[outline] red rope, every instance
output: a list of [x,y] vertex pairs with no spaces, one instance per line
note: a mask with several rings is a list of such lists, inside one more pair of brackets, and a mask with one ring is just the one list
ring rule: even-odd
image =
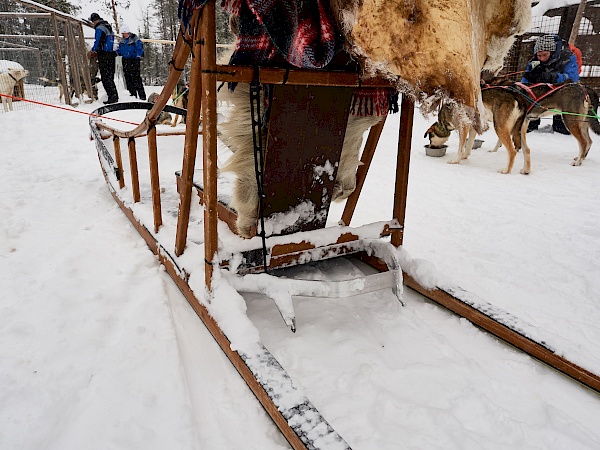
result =
[[519,71],[513,72],[498,76],[500,78],[502,78],[509,77],[509,76],[521,74],[526,72],[526,70],[523,70]]
[[27,99],[0,93],[0,96],[10,98],[14,100],[18,100],[40,105],[54,108],[76,113],[87,115],[93,117],[97,117],[133,125],[138,126],[139,124],[127,121],[109,117],[103,116],[96,114],[75,110],[60,106]]

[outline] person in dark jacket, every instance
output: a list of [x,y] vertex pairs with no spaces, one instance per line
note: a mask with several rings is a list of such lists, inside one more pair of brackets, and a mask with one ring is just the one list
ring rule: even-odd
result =
[[118,47],[117,53],[122,56],[123,70],[127,89],[132,96],[138,97],[142,100],[146,100],[146,96],[143,85],[140,73],[140,66],[141,58],[144,54],[143,44],[141,40],[136,34],[132,33],[126,24],[121,27],[122,38]]
[[114,36],[112,28],[108,22],[103,19],[96,13],[92,13],[88,21],[92,22],[95,30],[95,40],[92,49],[88,54],[89,60],[97,56],[99,68],[102,84],[107,94],[108,98],[105,104],[114,103],[118,102],[118,93],[114,81],[116,53],[114,49]]
[[[538,38],[534,46],[533,51],[534,55],[528,64],[524,75],[521,82],[526,83],[549,83],[554,84],[566,82],[577,82],[579,79],[579,69],[576,56],[568,47],[568,44],[561,39],[559,35],[543,35]],[[560,116],[554,116],[553,123],[553,130],[563,134],[570,134],[564,125]],[[540,119],[529,122],[528,132],[537,129],[540,123]]]

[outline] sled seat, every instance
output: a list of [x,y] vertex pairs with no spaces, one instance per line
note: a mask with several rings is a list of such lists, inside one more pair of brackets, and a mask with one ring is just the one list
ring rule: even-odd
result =
[[[348,244],[360,238],[347,227],[340,227],[339,236],[328,232],[325,238],[333,241],[316,246],[308,242],[308,237],[284,245],[285,240],[278,237],[323,229],[326,224],[349,115],[353,89],[348,87],[303,86],[294,85],[274,85],[264,158],[263,180],[265,233],[268,238],[276,238],[278,245],[267,244],[271,266],[291,265],[302,258],[321,259],[356,252],[358,247]],[[231,182],[219,176],[217,191],[217,215],[235,234],[237,214],[227,203],[229,196],[222,190],[232,190],[225,185]],[[244,253],[245,269],[262,266],[262,246]],[[388,234],[393,227],[386,223],[376,228],[370,237],[378,237]],[[193,185],[197,191],[202,205],[204,201],[202,179],[194,179]],[[256,235],[256,225],[251,231],[252,236]]]
[[[315,230],[325,226],[346,129],[353,89],[345,87],[275,85],[273,92],[266,144],[264,152],[263,184],[264,198],[264,214],[267,235],[286,235],[294,232]],[[235,232],[236,212],[226,204],[225,196],[219,195],[218,215]],[[203,188],[201,179],[193,181],[202,202]],[[290,216],[298,218],[290,224]]]

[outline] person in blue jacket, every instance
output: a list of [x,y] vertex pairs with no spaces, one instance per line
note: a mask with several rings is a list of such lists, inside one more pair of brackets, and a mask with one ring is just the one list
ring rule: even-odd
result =
[[141,40],[136,34],[132,33],[126,24],[121,27],[122,38],[118,47],[117,53],[122,56],[123,70],[127,89],[132,96],[138,97],[142,100],[146,100],[146,95],[140,73],[140,66],[141,58],[144,54],[143,44]]
[[[540,36],[535,43],[533,50],[534,55],[528,63],[526,70],[520,82],[533,84],[538,83],[545,83],[556,84],[566,82],[577,82],[579,79],[579,69],[575,54],[569,49],[567,44],[558,35],[553,34]],[[565,134],[570,134],[564,125],[560,116],[554,116],[553,125],[553,130]],[[538,128],[540,122],[539,119],[529,122],[528,132]]]
[[562,39],[557,35],[544,35],[538,38],[534,46],[534,55],[527,65],[526,71],[522,79],[522,83],[550,83],[554,84],[561,83],[568,81],[575,82],[579,81],[579,70],[575,54],[564,44]]
[[118,102],[118,93],[114,82],[115,64],[116,53],[114,49],[114,36],[112,28],[108,22],[103,19],[96,13],[92,13],[89,18],[89,21],[92,22],[95,30],[95,39],[94,44],[88,56],[91,59],[97,56],[99,68],[102,84],[107,94],[108,98],[105,104],[114,103]]

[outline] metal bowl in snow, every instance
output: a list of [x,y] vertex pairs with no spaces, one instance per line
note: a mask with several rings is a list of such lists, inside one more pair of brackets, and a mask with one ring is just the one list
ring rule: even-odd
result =
[[438,147],[433,147],[429,145],[425,145],[426,153],[427,156],[436,157],[441,157],[445,155],[447,147],[449,147],[447,145],[443,145]]
[[473,145],[472,149],[477,149],[481,147],[484,141],[479,139],[475,139]]

